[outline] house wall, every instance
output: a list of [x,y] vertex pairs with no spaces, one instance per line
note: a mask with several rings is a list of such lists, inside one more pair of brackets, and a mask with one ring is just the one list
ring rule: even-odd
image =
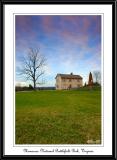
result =
[[67,79],[69,78],[62,79],[59,75],[56,79],[56,88],[57,90],[66,89],[74,88],[78,88],[83,86],[83,82],[82,79]]
[[57,90],[61,89],[61,86],[62,84],[61,85],[62,81],[60,76],[57,76],[56,81],[56,89],[59,89]]

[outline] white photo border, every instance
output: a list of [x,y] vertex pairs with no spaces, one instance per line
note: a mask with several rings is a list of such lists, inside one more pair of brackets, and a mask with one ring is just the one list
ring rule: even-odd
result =
[[[63,12],[61,12],[60,5],[33,5],[29,6],[19,5],[6,5],[5,8],[5,100],[6,98],[5,105],[4,113],[5,115],[5,147],[4,154],[7,155],[72,155],[87,155],[87,152],[82,152],[83,149],[89,151],[88,155],[112,155],[112,117],[109,116],[112,115],[112,91],[111,93],[112,87],[112,32],[112,5],[79,5],[69,5],[71,6],[66,5],[62,5],[62,8]],[[102,145],[67,145],[61,145],[63,146],[57,145],[46,145],[48,146],[42,145],[15,145],[14,141],[15,125],[15,110],[13,106],[15,106],[15,97],[15,90],[14,92],[15,86],[15,82],[14,84],[15,78],[15,42],[14,25],[14,16],[19,14],[23,14],[26,15],[27,13],[32,15],[33,13],[36,14],[45,15],[50,14],[55,15],[55,13],[59,14],[59,15],[63,14],[67,14],[72,9],[75,15],[81,14],[91,14],[90,12],[92,11],[92,14],[100,15],[102,16],[102,25],[103,23],[102,30],[102,64],[102,70],[104,75],[102,88],[102,94],[103,98],[102,105],[102,118],[104,118],[104,120],[102,124],[103,139],[104,141]],[[109,108],[105,108],[103,104],[109,95],[108,102],[105,103],[108,104]],[[108,74],[110,78],[108,83],[104,80],[108,78]],[[74,148],[79,150],[79,152],[73,152]],[[110,68],[107,72],[106,68],[109,64]],[[108,87],[110,92],[108,93],[106,89],[107,85]],[[61,152],[57,151],[57,147],[62,150]],[[50,147],[53,152],[46,152],[46,150],[50,151]],[[47,8],[49,8],[50,13],[47,13]],[[11,75],[9,78],[9,72],[10,70]],[[108,124],[106,123],[107,119],[109,119]],[[10,27],[8,29],[8,27],[9,22],[10,23]],[[12,127],[8,123],[13,124]],[[105,27],[108,24],[108,29]],[[10,112],[8,109],[10,105]],[[109,139],[107,134],[106,133],[110,134],[109,135]],[[109,21],[110,23],[109,24],[106,22]],[[109,53],[106,56],[105,53]],[[67,152],[69,148],[70,152]],[[53,10],[53,14],[52,11],[52,7],[54,11]],[[69,13],[70,16],[72,13]],[[67,11],[66,13],[66,9],[67,7]],[[84,11],[86,12],[84,13],[82,12]],[[10,140],[9,142],[9,138],[10,136]],[[107,145],[107,141],[109,145]],[[87,10],[88,13],[86,13]],[[88,148],[91,147],[91,149]],[[40,9],[40,14],[39,12]],[[109,37],[110,39],[107,38]],[[10,40],[10,45],[9,43]],[[105,112],[106,109],[106,114]],[[104,131],[103,129],[104,126]]]

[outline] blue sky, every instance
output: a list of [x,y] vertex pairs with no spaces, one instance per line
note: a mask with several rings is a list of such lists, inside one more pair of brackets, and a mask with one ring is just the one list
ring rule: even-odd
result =
[[[30,47],[35,48],[40,48],[40,53],[44,55],[47,60],[45,70],[45,75],[39,79],[40,81],[45,80],[44,86],[55,86],[55,77],[57,73],[69,74],[70,73],[81,75],[84,83],[88,81],[88,75],[90,71],[92,72],[96,70],[101,71],[101,16],[99,15],[17,15],[15,19],[15,23],[16,49],[16,73],[22,66],[21,60],[23,56],[27,54]],[[25,77],[16,75],[16,82],[25,82]],[[27,81],[27,84],[32,83]]]

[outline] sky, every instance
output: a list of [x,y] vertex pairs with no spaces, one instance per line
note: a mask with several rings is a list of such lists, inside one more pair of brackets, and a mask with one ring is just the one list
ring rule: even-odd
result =
[[29,48],[39,48],[40,53],[46,58],[46,62],[45,73],[39,80],[40,81],[44,80],[45,82],[44,86],[55,86],[55,78],[58,73],[65,74],[69,74],[71,73],[79,75],[83,77],[83,81],[84,83],[88,81],[89,72],[97,71],[101,71],[101,15],[16,15],[15,20],[15,40],[16,56],[15,54],[16,60],[16,69],[15,67],[16,73],[16,83],[23,84],[30,84],[30,81],[25,81],[25,77],[17,74],[20,67],[22,69],[22,57],[28,53]]

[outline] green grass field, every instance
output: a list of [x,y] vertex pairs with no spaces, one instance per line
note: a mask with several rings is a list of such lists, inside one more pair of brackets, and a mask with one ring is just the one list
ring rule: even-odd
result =
[[85,90],[69,90],[63,91],[49,90],[47,91],[42,91],[20,92],[16,92],[16,122],[15,120],[16,126],[16,144],[86,144],[88,140],[101,140],[101,90],[91,90],[93,91]]

